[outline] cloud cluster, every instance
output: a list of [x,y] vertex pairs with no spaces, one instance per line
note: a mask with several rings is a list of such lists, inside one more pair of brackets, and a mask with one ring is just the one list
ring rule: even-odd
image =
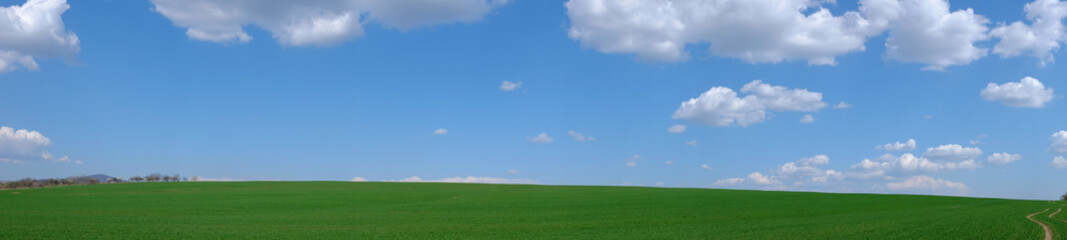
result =
[[766,175],[760,172],[754,172],[750,174],[745,178],[729,178],[716,181],[713,185],[724,186],[735,186],[749,183],[759,185],[768,186],[773,189],[784,189],[788,186],[783,185],[783,181],[788,181],[792,182],[792,186],[800,186],[805,184],[818,183],[825,183],[831,180],[840,180],[844,178],[844,174],[835,170],[821,169],[817,166],[829,164],[830,160],[828,156],[824,155],[817,155],[809,158],[803,158],[793,162],[786,163],[775,169],[771,170],[772,174]]
[[916,149],[916,141],[913,139],[909,139],[903,143],[899,142],[889,143],[882,145],[876,147],[876,149],[888,151],[908,151]]
[[765,121],[768,117],[769,111],[791,111],[812,112],[827,107],[826,103],[822,101],[822,93],[809,91],[805,89],[791,89],[781,86],[776,86],[764,83],[760,80],[755,80],[743,86],[739,92],[749,94],[741,98],[730,88],[720,86],[714,87],[697,97],[681,103],[681,106],[671,115],[675,119],[683,119],[695,123],[719,126],[730,126],[735,125],[746,126]]
[[56,157],[46,150],[52,144],[51,140],[40,133],[40,132],[23,129],[16,130],[12,128],[4,126],[0,126],[0,159],[5,163],[24,163],[29,160],[38,160],[56,162],[81,164],[81,161],[72,161],[68,156]]
[[170,20],[177,26],[187,29],[186,34],[189,38],[205,41],[220,42],[249,42],[252,38],[243,28],[250,25],[269,31],[280,44],[290,46],[321,46],[332,45],[364,35],[363,25],[372,22],[378,23],[385,27],[404,31],[423,26],[457,23],[467,23],[480,20],[488,14],[496,7],[506,3],[506,0],[452,0],[422,1],[415,3],[404,1],[378,0],[333,0],[311,1],[287,0],[268,1],[246,0],[152,0],[154,10]]
[[1011,82],[1002,84],[988,83],[986,88],[982,89],[980,94],[983,99],[989,101],[996,101],[1006,106],[1026,108],[1041,108],[1054,98],[1054,90],[1050,87],[1045,87],[1039,80],[1029,77],[1025,77],[1018,82]]
[[1004,152],[1000,153],[994,153],[987,157],[986,162],[1002,165],[1018,161],[1022,159],[1022,156],[1019,154],[1014,154]]
[[597,139],[591,136],[586,136],[584,133],[578,132],[572,130],[567,132],[567,135],[573,138],[574,140],[579,141],[594,141]]
[[668,128],[667,131],[670,133],[682,133],[686,131],[687,130],[687,126],[686,125],[676,124]]
[[992,52],[1006,58],[1022,55],[1027,55],[1037,58],[1041,67],[1054,61],[1052,53],[1059,49],[1063,41],[1067,40],[1062,22],[1063,18],[1067,16],[1067,2],[1061,2],[1057,0],[1036,0],[1025,5],[1024,10],[1031,23],[1028,25],[1020,21],[998,27],[989,32],[989,36],[1001,39],[994,47]]
[[812,65],[835,65],[837,56],[853,52],[864,51],[867,38],[888,32],[885,57],[893,60],[926,64],[925,69],[940,70],[947,66],[966,64],[986,55],[987,49],[976,47],[973,43],[987,39],[988,20],[969,9],[951,11],[946,0],[860,0],[858,9],[835,15],[821,5],[834,1],[804,0],[731,0],[709,1],[690,0],[624,1],[598,0],[571,0],[566,5],[571,25],[567,34],[584,46],[606,53],[636,54],[641,59],[672,62],[688,60],[690,54],[685,50],[687,45],[708,43],[711,55],[740,59],[750,63],[776,63],[789,60],[805,60]]
[[886,184],[886,187],[891,190],[915,190],[929,192],[940,192],[946,190],[962,193],[967,191],[968,189],[966,185],[962,183],[939,179],[927,176],[915,176],[900,182],[893,182]]
[[973,160],[983,153],[978,147],[966,147],[956,144],[949,144],[930,148],[929,147],[923,155],[924,158],[940,161],[958,161]]
[[32,70],[39,70],[35,58],[60,58],[73,59],[80,50],[79,39],[74,33],[66,29],[61,15],[70,8],[65,0],[28,0],[24,4],[4,7],[0,7],[0,73],[12,71],[21,68]]

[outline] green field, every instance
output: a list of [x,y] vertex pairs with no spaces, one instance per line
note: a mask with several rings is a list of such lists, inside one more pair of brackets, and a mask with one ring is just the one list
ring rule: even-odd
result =
[[181,182],[108,184],[0,191],[0,239],[167,238],[207,239],[232,238],[437,239],[526,239],[530,238],[671,239],[1042,239],[1045,233],[1039,225],[1026,219],[1026,215],[1046,209],[1050,210],[1035,217],[1053,227],[1057,239],[1067,239],[1066,212],[1051,219],[1046,216],[1062,206],[1061,202],[904,195],[846,194],[667,188],[416,183],[334,182]]

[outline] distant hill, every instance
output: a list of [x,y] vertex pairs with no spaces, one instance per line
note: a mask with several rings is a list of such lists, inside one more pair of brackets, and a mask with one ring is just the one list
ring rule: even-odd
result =
[[108,175],[102,174],[97,174],[88,176],[89,177],[97,180],[100,182],[106,182],[109,178],[113,178],[113,177]]

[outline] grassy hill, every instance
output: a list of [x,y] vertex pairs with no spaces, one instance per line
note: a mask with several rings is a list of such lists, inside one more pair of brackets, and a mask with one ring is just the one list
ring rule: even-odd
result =
[[1049,208],[1053,209],[1034,217],[1054,228],[1057,239],[1064,239],[1067,231],[1064,213],[1051,220],[1046,216],[1062,206],[1060,202],[903,195],[843,194],[664,188],[509,185],[423,183],[327,182],[184,182],[111,184],[0,191],[0,239],[145,238],[181,238],[204,239],[235,238],[454,239],[576,238],[739,239],[1042,239],[1044,230],[1024,216]]

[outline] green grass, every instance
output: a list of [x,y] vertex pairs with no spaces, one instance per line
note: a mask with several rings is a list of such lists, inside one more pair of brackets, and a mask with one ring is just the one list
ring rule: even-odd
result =
[[[905,195],[846,194],[697,189],[418,183],[277,182],[187,182],[111,184],[0,191],[0,239],[169,238],[203,239],[316,238],[355,239],[525,239],[533,238],[668,239],[1041,239],[1044,230],[1024,217],[1028,214],[1052,207],[1038,218],[1054,227],[1060,240],[1067,234],[1067,223],[1046,217],[1064,203],[1058,202]],[[1066,211],[1055,218],[1064,219]]]

